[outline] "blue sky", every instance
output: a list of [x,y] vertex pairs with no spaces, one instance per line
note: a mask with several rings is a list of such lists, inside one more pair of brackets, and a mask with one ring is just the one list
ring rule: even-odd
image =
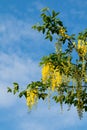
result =
[[0,0],[0,130],[34,130],[49,130],[47,129],[54,130],[86,130],[87,128],[87,115],[85,112],[83,119],[80,121],[77,114],[76,110],[72,107],[70,111],[67,111],[67,106],[64,106],[64,110],[61,114],[60,106],[58,104],[52,103],[50,110],[48,108],[48,104],[47,102],[43,103],[44,102],[40,101],[37,107],[32,112],[28,112],[28,109],[24,98],[20,99],[12,95],[8,94],[7,95],[6,88],[8,86],[12,86],[13,81],[14,82],[18,82],[20,85],[22,90],[29,82],[39,80],[41,75],[41,71],[39,67],[38,68],[38,63],[43,55],[47,55],[52,52],[54,52],[54,45],[45,40],[44,39],[43,35],[31,29],[32,25],[40,21],[40,10],[44,7],[48,7],[52,10],[53,9],[59,12],[61,12],[60,17],[63,21],[64,25],[67,27],[70,34],[75,33],[77,33],[83,30],[87,27],[87,0],[32,0]]

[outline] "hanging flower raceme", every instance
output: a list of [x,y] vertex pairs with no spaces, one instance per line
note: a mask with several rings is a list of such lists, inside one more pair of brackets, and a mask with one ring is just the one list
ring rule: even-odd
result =
[[54,66],[49,62],[50,63],[45,64],[42,69],[42,79],[43,83],[47,83],[48,81],[51,77],[54,70]]
[[79,38],[77,47],[78,53],[81,57],[84,57],[87,53],[87,42],[83,41],[85,40],[80,40]]
[[59,70],[58,69],[54,69],[54,65],[53,67],[52,63],[48,63],[44,65],[42,69],[42,79],[43,83],[48,83],[49,81],[51,88],[52,86],[52,91],[54,91],[56,87],[58,87],[62,82],[62,75],[61,75]]
[[52,91],[54,91],[56,87],[60,86],[62,82],[62,76],[58,70],[54,70],[53,74],[52,75],[52,82],[51,83],[52,87]]
[[29,89],[31,90],[28,89],[26,93],[26,100],[27,106],[31,109],[33,106],[34,105],[37,103],[38,95],[38,90],[36,89]]

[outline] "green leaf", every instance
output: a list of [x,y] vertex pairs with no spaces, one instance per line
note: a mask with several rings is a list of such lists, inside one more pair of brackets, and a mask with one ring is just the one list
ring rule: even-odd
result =
[[50,34],[49,38],[51,42],[53,39],[53,38]]
[[87,113],[87,106],[85,106],[85,110]]
[[32,29],[37,29],[37,27],[38,26],[34,25],[33,24]]
[[55,17],[56,14],[54,10],[52,12],[52,17]]
[[13,84],[14,86],[13,93],[15,94],[19,91],[19,87],[18,83],[14,82]]
[[41,8],[41,12],[44,12],[50,10],[48,9],[50,8],[46,7],[42,9]]
[[42,28],[41,26],[38,26],[37,29],[39,32],[43,29]]
[[19,95],[20,99],[23,95],[24,96],[26,97],[26,90],[25,90],[21,92],[20,91]]
[[58,21],[58,23],[60,26],[64,26],[63,25],[62,21]]
[[43,35],[45,32],[45,28],[43,28],[42,31]]
[[7,92],[10,92],[11,94],[12,91],[13,90],[9,87],[7,87]]
[[41,97],[43,100],[49,95],[46,93],[42,93],[40,94],[39,92],[38,96],[39,100]]

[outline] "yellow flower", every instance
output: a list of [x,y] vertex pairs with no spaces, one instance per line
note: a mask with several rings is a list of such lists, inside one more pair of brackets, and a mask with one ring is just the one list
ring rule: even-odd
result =
[[61,85],[62,81],[62,76],[59,71],[54,71],[53,75],[52,76],[52,82],[51,83],[52,87],[52,91],[56,90],[55,89],[55,87],[59,87],[57,86]]
[[69,36],[66,34],[65,35],[66,30],[65,29],[61,27],[59,30],[59,34],[63,37],[67,38],[68,39],[71,37]]
[[53,71],[54,66],[50,63],[48,63],[44,65],[42,69],[42,79],[43,83],[46,83],[47,81],[50,77]]
[[62,82],[62,76],[59,71],[57,67],[57,69],[54,69],[54,65],[53,67],[52,63],[48,63],[44,65],[42,69],[42,79],[43,83],[47,83],[49,79],[50,81],[50,83],[52,87],[52,91],[54,91],[56,86],[57,88]]
[[83,57],[86,55],[87,51],[87,47],[86,42],[83,41],[85,40],[78,40],[78,44],[77,47],[79,55]]
[[26,95],[27,93],[26,99],[26,103],[28,107],[29,105],[30,110],[37,101],[38,97],[37,96],[37,91],[38,93],[37,89],[33,89],[31,90],[27,90],[27,91]]
[[65,34],[65,29],[64,28],[60,28],[59,33],[59,34],[63,35],[61,34]]

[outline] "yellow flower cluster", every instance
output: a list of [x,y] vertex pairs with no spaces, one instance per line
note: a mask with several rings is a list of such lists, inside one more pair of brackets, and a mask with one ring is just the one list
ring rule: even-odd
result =
[[43,83],[47,83],[48,79],[51,78],[51,74],[52,74],[54,70],[54,66],[50,63],[48,63],[44,65],[42,69],[42,79]]
[[59,31],[59,33],[61,36],[69,39],[70,37],[66,34],[65,33],[65,29],[64,28],[60,28]]
[[78,45],[77,46],[78,52],[81,57],[84,57],[87,53],[87,45],[85,41],[83,40],[78,40]]
[[59,31],[60,34],[64,34],[65,33],[65,29],[64,28],[60,28]]
[[26,95],[27,93],[26,98],[26,102],[28,107],[31,108],[32,108],[34,104],[36,104],[38,98],[37,93],[38,93],[37,89],[30,89],[32,90],[27,90]]
[[59,86],[62,82],[62,76],[59,71],[58,69],[54,69],[54,67],[51,63],[47,63],[47,64],[43,66],[42,71],[42,79],[43,83],[47,83],[49,79],[52,87],[52,91],[54,91],[55,87]]
[[52,91],[56,90],[55,89],[55,87],[59,86],[62,82],[62,77],[60,73],[60,72],[55,70],[52,76],[52,83],[51,81],[52,87]]

